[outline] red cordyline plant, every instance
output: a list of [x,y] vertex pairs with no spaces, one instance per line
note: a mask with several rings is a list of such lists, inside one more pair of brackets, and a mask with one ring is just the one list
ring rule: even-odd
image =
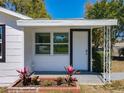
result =
[[74,75],[77,71],[71,66],[67,66],[66,68],[65,66],[65,69],[67,73],[67,77],[65,79],[69,86],[74,84],[72,83],[78,80],[74,77],[73,78],[73,73]]
[[19,74],[20,79],[22,80],[24,86],[29,85],[29,84],[31,81],[31,79],[29,75],[28,70],[25,66],[24,68],[20,70],[16,70]]

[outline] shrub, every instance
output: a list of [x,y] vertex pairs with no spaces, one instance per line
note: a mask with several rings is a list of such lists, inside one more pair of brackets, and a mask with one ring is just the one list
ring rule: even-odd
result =
[[55,80],[57,83],[57,85],[59,85],[63,84],[64,80],[63,79],[65,78],[59,77]]
[[24,67],[24,68],[20,70],[16,70],[19,74],[19,76],[23,83],[23,86],[26,86],[30,84],[31,80],[31,79],[29,75],[28,71],[26,67]]
[[40,81],[39,76],[34,76],[32,77],[31,78],[31,84],[34,85],[40,85]]
[[69,87],[70,86],[75,86],[74,83],[76,80],[77,82],[77,79],[73,77],[73,74],[77,73],[76,72],[76,70],[71,66],[67,66],[69,67],[65,67],[65,69],[67,73],[67,75],[65,79]]
[[92,49],[93,63],[93,72],[103,72],[103,51],[99,51],[99,52],[94,48]]
[[40,83],[40,81],[39,76],[36,76],[30,77],[28,70],[25,66],[24,68],[20,70],[16,70],[19,74],[19,76],[22,81],[23,86],[34,85],[39,85]]
[[52,86],[52,84],[53,82],[49,80],[45,80],[44,82],[44,86]]

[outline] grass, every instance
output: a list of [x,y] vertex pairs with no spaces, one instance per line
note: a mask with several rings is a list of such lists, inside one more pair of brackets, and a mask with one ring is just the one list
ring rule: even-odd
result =
[[6,88],[0,88],[0,93],[7,93],[6,90]]
[[124,61],[112,61],[112,72],[124,72]]
[[84,85],[84,87],[82,84],[81,89],[81,93],[124,93],[124,80],[121,80],[117,81],[113,81],[111,82],[113,83],[99,86],[95,85],[97,86],[88,86]]

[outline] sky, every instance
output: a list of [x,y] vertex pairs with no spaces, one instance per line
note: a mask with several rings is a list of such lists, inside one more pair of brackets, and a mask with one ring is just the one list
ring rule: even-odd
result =
[[89,2],[93,3],[97,0],[44,0],[44,1],[46,8],[47,11],[50,16],[54,19],[70,18],[83,18],[85,15],[85,6],[88,1],[91,1]]

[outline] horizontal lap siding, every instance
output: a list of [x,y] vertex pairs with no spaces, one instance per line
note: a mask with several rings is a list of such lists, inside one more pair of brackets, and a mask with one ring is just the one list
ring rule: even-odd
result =
[[9,70],[3,70],[5,71],[0,70],[0,74],[1,72],[0,77],[2,77],[8,76],[13,77],[18,76],[18,74],[16,70],[14,69],[9,69],[11,70],[7,69]]
[[18,36],[12,35],[8,36],[10,35],[6,35],[6,41],[9,42],[21,42],[23,37],[24,36]]
[[21,49],[22,47],[22,43],[20,42],[12,42],[8,41],[7,43],[6,41],[6,48],[9,49]]
[[[0,71],[13,70],[20,69],[22,66],[23,68],[23,66],[22,62],[5,62],[7,63],[2,63],[4,64],[0,63]],[[0,72],[0,74],[1,74],[1,73]]]
[[[6,34],[8,36],[23,36],[23,35],[22,31],[12,27],[8,26],[6,27],[9,29]],[[16,32],[16,33],[15,34],[15,32]]]
[[20,48],[21,49],[17,48],[19,49],[12,48],[14,49],[10,48],[12,49],[8,48],[7,51],[7,53],[8,51],[7,56],[11,55],[9,56],[14,56],[12,55],[17,56],[21,56],[23,53],[22,49]]
[[[5,85],[3,86],[13,83],[18,77],[18,73],[15,71],[18,69],[20,69],[24,67],[24,57],[23,42],[24,32],[15,25],[16,23],[16,18],[10,17],[12,16],[6,16],[5,14],[6,19],[2,18],[5,20],[2,20],[3,21],[2,24],[3,22],[6,26],[6,62],[2,63],[0,63],[0,86],[1,86]],[[11,22],[8,21],[12,21],[12,25],[11,23],[10,25]],[[0,22],[1,22],[1,18],[0,18]],[[1,13],[0,16],[1,17]]]
[[22,63],[23,56],[16,56],[16,59],[14,55],[6,55],[6,63],[12,62],[13,63]]
[[19,77],[11,76],[7,76],[3,77],[0,77],[0,82],[1,86],[3,84],[11,84],[15,82],[18,78]]

